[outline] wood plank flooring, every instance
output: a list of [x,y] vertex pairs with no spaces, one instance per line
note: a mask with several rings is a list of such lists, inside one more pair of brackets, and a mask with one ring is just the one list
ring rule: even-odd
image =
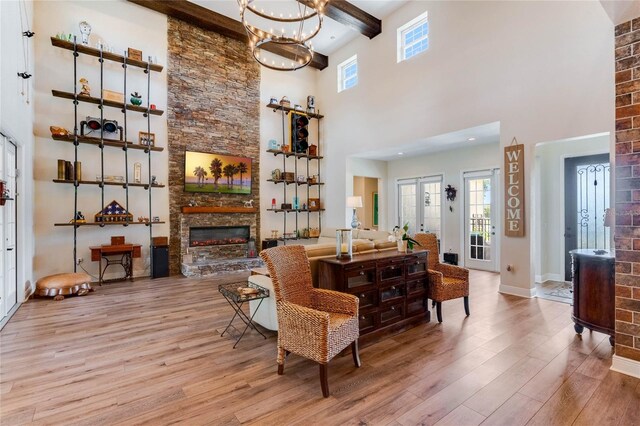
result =
[[233,349],[233,338],[219,336],[233,312],[217,291],[217,284],[235,281],[243,277],[204,280],[173,278],[108,284],[86,297],[68,298],[60,302],[40,298],[24,304],[0,334],[0,421],[3,425],[34,424],[130,425],[135,424],[278,424],[505,425],[640,425],[640,380],[609,371],[612,350],[605,335],[585,332],[581,339],[573,331],[569,305],[541,299],[525,299],[498,294],[499,275],[471,271],[471,316],[465,319],[462,300],[443,303],[444,324],[429,323],[361,349],[362,368],[354,369],[351,356],[339,356],[329,364],[330,398],[322,398],[316,364],[290,355],[283,376],[276,375],[276,333],[267,333],[267,340],[252,331]]

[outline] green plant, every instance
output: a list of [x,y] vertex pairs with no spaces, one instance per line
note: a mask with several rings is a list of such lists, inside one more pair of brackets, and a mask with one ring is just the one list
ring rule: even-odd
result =
[[407,241],[407,248],[412,251],[414,245],[421,246],[419,242],[412,238],[408,234],[408,230],[409,228],[407,221],[402,228],[396,225],[392,231],[396,241],[400,240]]

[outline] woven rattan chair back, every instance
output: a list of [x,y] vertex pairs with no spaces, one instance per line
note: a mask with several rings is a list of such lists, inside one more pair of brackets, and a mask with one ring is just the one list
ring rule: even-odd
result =
[[436,270],[439,262],[438,242],[436,234],[432,233],[419,233],[414,236],[414,240],[418,241],[422,249],[425,249],[429,251],[428,258],[428,269],[432,270]]
[[290,245],[274,247],[263,251],[259,254],[266,263],[273,284],[276,300],[276,302],[283,301],[289,302],[308,307],[310,306],[311,289],[313,288],[311,271],[306,251],[302,245]]

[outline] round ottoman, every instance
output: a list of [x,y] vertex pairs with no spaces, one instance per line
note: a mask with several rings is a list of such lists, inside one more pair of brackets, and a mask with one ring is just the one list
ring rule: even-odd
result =
[[75,295],[82,296],[93,290],[91,286],[91,276],[85,273],[60,273],[42,278],[37,281],[35,295],[38,296],[53,296],[55,300],[63,300],[65,295]]

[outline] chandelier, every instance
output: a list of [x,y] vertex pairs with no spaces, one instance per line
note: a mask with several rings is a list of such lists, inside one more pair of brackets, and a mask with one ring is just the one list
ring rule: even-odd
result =
[[[328,0],[281,0],[277,1],[269,0],[237,0],[240,8],[240,17],[248,35],[252,54],[256,61],[268,68],[280,71],[293,71],[307,66],[313,59],[314,49],[311,41],[319,32],[322,26],[323,10]],[[281,55],[285,52],[293,57],[285,59],[276,55]]]

